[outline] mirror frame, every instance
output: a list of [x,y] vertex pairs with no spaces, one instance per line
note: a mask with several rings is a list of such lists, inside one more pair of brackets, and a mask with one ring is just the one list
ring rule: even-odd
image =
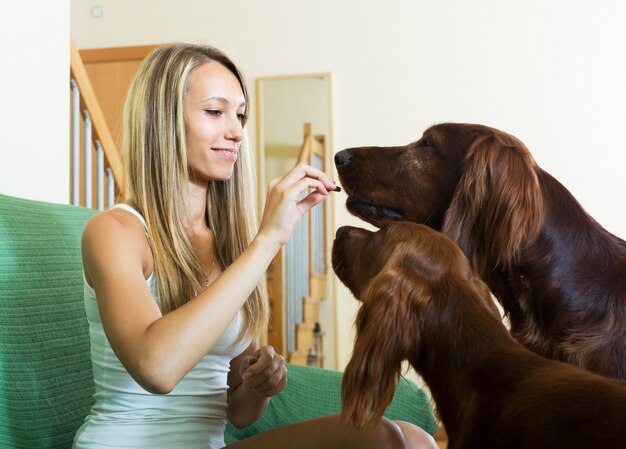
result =
[[[256,149],[255,154],[256,158],[258,195],[258,216],[262,218],[267,191],[268,182],[266,170],[265,154],[266,140],[265,128],[266,120],[265,113],[263,109],[266,102],[263,83],[268,81],[293,80],[302,80],[314,78],[325,80],[327,84],[327,125],[326,148],[327,154],[323,169],[332,179],[334,175],[334,166],[333,162],[334,148],[333,114],[332,99],[333,94],[332,85],[332,73],[328,72],[308,73],[259,77],[255,79],[256,138]],[[332,247],[334,223],[334,199],[332,194],[323,204],[326,215],[326,232],[325,239],[326,257],[325,264],[329,273],[327,289],[326,319],[320,317],[320,321],[324,320],[327,344],[324,345],[327,353],[326,362],[328,368],[335,369],[337,362],[337,313],[335,300],[337,292],[336,280],[332,273],[332,268],[330,257]]]

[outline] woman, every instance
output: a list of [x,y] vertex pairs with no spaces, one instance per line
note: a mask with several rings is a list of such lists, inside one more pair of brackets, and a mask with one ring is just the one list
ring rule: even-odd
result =
[[[130,87],[124,113],[124,147],[127,189],[125,202],[92,218],[85,227],[82,244],[85,281],[85,304],[90,326],[91,350],[96,388],[95,405],[75,438],[75,448],[222,448],[226,416],[237,427],[247,426],[261,416],[272,396],[283,390],[287,381],[284,359],[269,346],[258,348],[255,338],[268,322],[268,305],[261,281],[271,260],[289,238],[298,220],[312,207],[327,198],[336,186],[324,173],[303,163],[270,183],[263,217],[256,231],[249,152],[242,144],[249,103],[245,84],[236,66],[222,52],[210,47],[181,44],[156,49],[141,65]],[[429,436],[413,425],[386,421],[363,433],[341,423],[339,416],[328,416],[271,431],[233,445],[241,448],[368,447],[419,447],[431,443]]]

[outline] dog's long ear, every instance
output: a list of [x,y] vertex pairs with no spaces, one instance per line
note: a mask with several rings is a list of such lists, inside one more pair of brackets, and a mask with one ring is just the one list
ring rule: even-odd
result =
[[539,232],[542,222],[543,202],[538,180],[536,163],[527,149],[518,139],[503,132],[479,137],[468,151],[462,175],[444,221],[443,231],[456,242],[472,262],[475,268],[481,275],[499,265],[507,266],[514,262],[524,244],[534,239]]
[[359,428],[374,424],[378,421],[393,398],[401,370],[402,361],[408,358],[409,352],[416,350],[419,344],[418,315],[411,301],[412,296],[418,294],[419,286],[414,285],[407,276],[396,270],[390,270],[381,273],[375,277],[361,296],[362,304],[356,319],[357,334],[353,353],[344,373],[342,385],[343,418],[349,420]]

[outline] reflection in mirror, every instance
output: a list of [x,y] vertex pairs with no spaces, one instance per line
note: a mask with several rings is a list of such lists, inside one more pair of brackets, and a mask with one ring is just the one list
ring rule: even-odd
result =
[[[329,293],[334,291],[328,269],[329,250],[332,243],[329,229],[331,229],[330,205],[328,200],[313,209],[300,223],[289,241],[273,261],[268,270],[267,279],[271,310],[271,320],[267,343],[272,345],[292,363],[334,368],[334,305]],[[331,137],[331,83],[329,74],[316,74],[284,77],[261,78],[257,80],[258,128],[258,153],[261,202],[265,197],[264,187],[270,180],[282,175],[296,164],[303,161],[330,173]]]

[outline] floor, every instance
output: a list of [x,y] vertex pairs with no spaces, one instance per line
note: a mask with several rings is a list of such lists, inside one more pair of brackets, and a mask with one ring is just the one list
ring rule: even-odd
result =
[[435,440],[437,444],[440,449],[447,449],[447,436],[444,429],[441,426],[439,429],[434,435]]

